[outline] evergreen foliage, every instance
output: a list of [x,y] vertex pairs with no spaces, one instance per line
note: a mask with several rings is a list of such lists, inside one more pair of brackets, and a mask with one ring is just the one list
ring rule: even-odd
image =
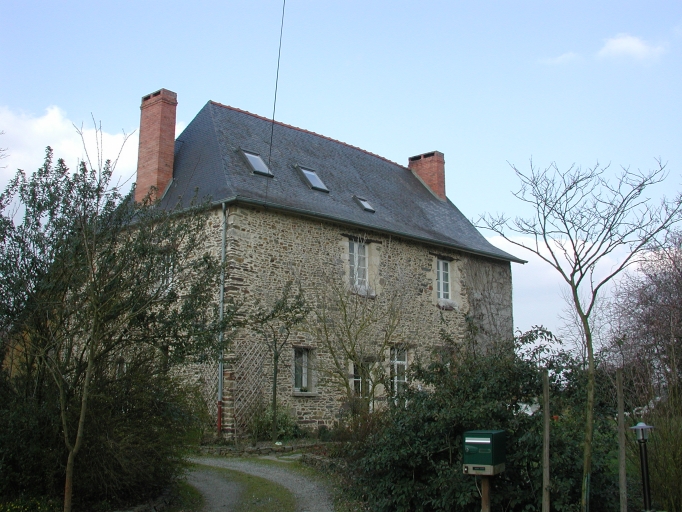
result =
[[[542,458],[542,411],[537,408],[542,393],[540,367],[545,365],[550,371],[552,422],[552,507],[558,511],[573,511],[579,508],[582,461],[581,430],[585,408],[583,388],[586,375],[585,367],[566,353],[549,349],[545,342],[556,342],[551,334],[539,327],[518,337],[515,343],[500,343],[484,347],[449,344],[453,349],[438,362],[414,367],[411,377],[413,384],[397,401],[388,405],[382,426],[364,440],[355,451],[351,463],[354,486],[374,511],[479,511],[480,505],[477,477],[462,472],[462,435],[465,431],[479,429],[504,429],[507,436],[506,471],[492,478],[492,508],[513,511],[541,511]],[[617,507],[617,470],[613,460],[617,452],[613,409],[607,400],[598,400],[596,408],[596,436],[591,507],[593,511],[612,510]]]
[[[0,354],[3,370],[0,376],[0,487],[1,496],[64,496],[64,511],[70,510],[72,501],[81,505],[103,500],[113,503],[150,496],[166,485],[180,471],[182,443],[202,419],[201,401],[173,368],[199,357],[216,354],[219,324],[215,299],[221,267],[215,257],[198,249],[206,228],[207,208],[198,206],[182,211],[165,211],[148,199],[139,204],[110,184],[114,166],[111,161],[82,162],[76,171],[70,171],[62,160],[54,161],[52,150],[48,147],[44,165],[30,177],[20,170],[0,197]],[[224,324],[232,320],[236,308],[228,308]]]

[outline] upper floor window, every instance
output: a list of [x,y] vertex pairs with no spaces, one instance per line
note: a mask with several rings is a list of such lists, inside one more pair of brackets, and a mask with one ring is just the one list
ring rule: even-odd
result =
[[390,374],[391,394],[394,396],[405,390],[407,379],[406,381],[407,369],[407,349],[404,347],[397,346],[390,349]]
[[438,258],[436,267],[437,295],[437,299],[450,300],[450,262]]
[[363,293],[368,290],[367,265],[367,244],[351,240],[349,242],[349,271],[350,285],[353,290]]

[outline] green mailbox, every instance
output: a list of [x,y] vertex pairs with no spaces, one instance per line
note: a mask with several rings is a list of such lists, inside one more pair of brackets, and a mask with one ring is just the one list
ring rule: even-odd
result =
[[495,475],[505,470],[505,430],[474,430],[463,433],[463,471],[466,474],[479,475]]

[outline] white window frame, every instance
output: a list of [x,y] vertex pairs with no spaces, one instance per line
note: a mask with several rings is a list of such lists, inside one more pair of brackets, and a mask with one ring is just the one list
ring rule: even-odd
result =
[[164,252],[161,257],[163,266],[160,277],[157,284],[157,290],[160,294],[164,295],[170,292],[175,287],[176,265],[175,254],[169,250],[168,252]]
[[356,397],[367,398],[369,395],[369,388],[368,367],[367,363],[361,362],[351,362],[351,366],[352,374],[351,373],[352,388],[353,392]]
[[313,350],[306,347],[294,347],[293,380],[293,388],[295,393],[310,393],[314,392],[314,379],[312,369]]
[[349,279],[351,288],[358,293],[365,294],[369,292],[368,281],[368,248],[368,244],[351,240],[349,240]]
[[451,282],[450,275],[451,277],[450,263],[449,261],[441,259],[437,259],[436,268],[437,300],[451,300]]
[[405,347],[399,345],[390,348],[390,376],[391,392],[392,396],[396,396],[400,392],[404,390],[407,384],[408,351]]

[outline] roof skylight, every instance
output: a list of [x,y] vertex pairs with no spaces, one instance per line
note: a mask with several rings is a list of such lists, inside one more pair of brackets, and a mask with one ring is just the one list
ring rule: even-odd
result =
[[355,201],[362,207],[365,211],[373,213],[375,212],[375,210],[367,200],[363,198],[356,196],[354,196]]
[[271,172],[268,167],[259,154],[241,150],[251,168],[254,173],[267,176],[274,176]]
[[298,166],[301,172],[311,188],[317,190],[325,192],[329,192],[328,188],[325,185],[314,170],[309,169]]

